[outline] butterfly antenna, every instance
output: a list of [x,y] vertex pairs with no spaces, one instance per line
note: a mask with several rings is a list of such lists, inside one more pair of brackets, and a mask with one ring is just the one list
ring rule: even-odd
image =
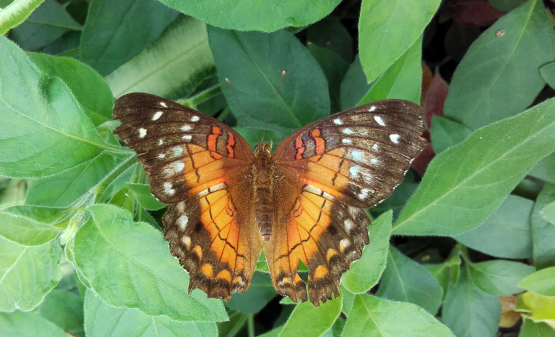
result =
[[238,99],[234,91],[228,78],[225,78],[225,80],[233,94],[238,104],[245,115],[246,116],[251,129],[256,139],[256,134],[254,128],[248,115],[243,108]]
[[274,106],[278,96],[280,88],[283,82],[283,80],[285,76],[285,70],[283,70],[281,75],[281,79],[278,87],[276,93],[271,109],[271,110],[266,119],[263,131],[263,135],[261,143],[262,142],[264,142],[264,138],[266,130],[267,125],[272,114]]

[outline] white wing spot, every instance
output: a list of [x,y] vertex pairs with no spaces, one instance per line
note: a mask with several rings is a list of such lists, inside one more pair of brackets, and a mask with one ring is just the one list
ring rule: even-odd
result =
[[367,199],[370,192],[370,190],[368,189],[363,188],[362,190],[361,188],[360,194],[358,196],[360,200],[362,200]]
[[148,131],[144,128],[140,128],[138,129],[139,133],[139,138],[144,138],[146,136],[147,132]]
[[349,128],[346,128],[341,131],[345,134],[346,134],[350,135],[354,133],[354,131]]
[[334,124],[338,125],[342,125],[344,123],[338,118],[337,118],[333,120]]
[[160,145],[164,145],[162,144],[164,143],[162,139],[159,139],[158,143],[159,147]]
[[362,161],[362,155],[363,157],[362,151],[358,150],[352,150],[351,153],[352,156],[355,161]]
[[194,116],[191,118],[191,122],[195,122],[199,121],[200,117],[196,116]]
[[175,190],[173,188],[172,183],[168,182],[163,183],[164,193],[171,196],[175,194]]
[[183,147],[181,146],[174,146],[176,147],[172,148],[174,158],[175,157],[180,157],[183,153]]
[[188,131],[192,129],[191,125],[185,124],[187,125],[182,126],[181,129],[183,131]]
[[340,241],[340,244],[339,242],[341,252],[343,252],[350,244],[350,243],[349,239],[344,239]]
[[185,210],[185,203],[183,202],[181,202],[177,204],[176,207],[179,213],[183,213]]
[[391,134],[389,137],[391,141],[395,144],[399,144],[400,135],[396,134]]
[[152,120],[154,121],[158,120],[162,115],[163,113],[162,111],[158,111],[153,115]]
[[371,112],[375,111],[376,109],[376,105],[375,107],[374,105],[370,107],[368,111]]
[[182,172],[185,166],[184,162],[180,161],[175,161],[177,162],[173,162],[172,164],[176,173]]
[[190,237],[188,236],[183,236],[181,239],[182,243],[186,246],[187,249],[190,249],[191,241]]
[[311,185],[306,185],[304,188],[305,191],[318,195],[320,195],[322,191],[319,189]]
[[379,151],[380,148],[378,144],[376,142],[372,147],[373,150],[375,151]]
[[377,166],[381,164],[381,161],[379,159],[375,158],[371,158],[371,160],[370,161],[372,165]]
[[356,165],[354,165],[349,168],[350,175],[354,178],[358,176],[360,169],[360,167]]
[[346,230],[348,233],[348,235],[355,226],[355,223],[350,219],[348,219],[344,222],[344,226]]
[[157,158],[162,159],[163,159],[167,156],[163,153],[162,153],[158,155]]
[[184,135],[182,138],[186,141],[191,141],[192,137],[192,135]]
[[375,114],[374,119],[378,124],[382,126],[386,126],[386,124],[382,118],[383,117],[381,117],[377,115],[376,116]]
[[179,227],[182,231],[185,230],[188,220],[188,216],[184,214],[177,219],[177,223]]
[[350,139],[342,139],[342,143],[345,144],[351,144],[352,142],[352,140]]
[[167,106],[165,102],[160,102],[160,105],[165,108],[167,108]]

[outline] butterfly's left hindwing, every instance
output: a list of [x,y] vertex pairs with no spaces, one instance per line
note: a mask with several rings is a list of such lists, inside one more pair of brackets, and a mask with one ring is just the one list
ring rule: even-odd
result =
[[231,128],[215,119],[194,110],[154,95],[136,93],[123,96],[115,102],[114,117],[122,122],[114,132],[139,155],[137,159],[143,163],[153,194],[161,201],[171,205],[164,217],[165,238],[170,244],[170,250],[190,274],[189,291],[198,288],[204,290],[209,296],[229,300],[232,292],[245,292],[249,285],[260,250],[260,236],[253,218],[253,196],[250,192],[248,177],[253,154],[247,142]]

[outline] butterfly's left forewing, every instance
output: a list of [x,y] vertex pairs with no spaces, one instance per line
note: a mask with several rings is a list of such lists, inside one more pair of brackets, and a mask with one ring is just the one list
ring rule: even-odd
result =
[[341,274],[348,269],[350,264],[361,256],[362,249],[368,238],[366,227],[370,222],[362,208],[368,208],[388,197],[402,179],[412,160],[423,148],[425,141],[421,136],[423,129],[421,108],[414,103],[400,100],[386,100],[357,107],[319,120],[306,126],[286,139],[277,148],[273,157],[277,164],[274,192],[276,220],[273,227],[271,239],[263,244],[274,285],[280,293],[290,296],[294,301],[306,299],[305,285],[297,274],[299,259],[309,267],[308,286],[310,299],[316,305],[331,298],[332,294],[337,294]]
[[171,205],[163,219],[165,227],[165,238],[170,244],[170,250],[190,274],[190,290],[197,288],[206,292],[209,296],[229,300],[232,292],[245,292],[249,285],[260,250],[260,236],[253,218],[253,196],[247,178],[253,158],[252,152],[247,142],[231,128],[217,120],[194,110],[154,95],[137,93],[123,96],[116,101],[113,118],[121,120],[121,125],[114,131],[126,144],[139,154],[138,160],[142,162],[148,177],[152,193],[161,201]]

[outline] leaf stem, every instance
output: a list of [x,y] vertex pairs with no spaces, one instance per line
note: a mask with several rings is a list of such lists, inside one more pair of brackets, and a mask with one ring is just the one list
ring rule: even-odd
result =
[[182,99],[177,101],[177,103],[184,105],[188,107],[195,108],[200,104],[205,101],[221,93],[222,93],[221,86],[217,84],[202,91],[197,94],[186,99]]
[[254,320],[254,314],[248,314],[247,320],[248,326],[248,336],[251,337],[255,337]]
[[136,163],[136,155],[131,155],[127,158],[100,181],[93,190],[95,194],[94,203],[97,203],[104,192],[111,183],[130,167]]

